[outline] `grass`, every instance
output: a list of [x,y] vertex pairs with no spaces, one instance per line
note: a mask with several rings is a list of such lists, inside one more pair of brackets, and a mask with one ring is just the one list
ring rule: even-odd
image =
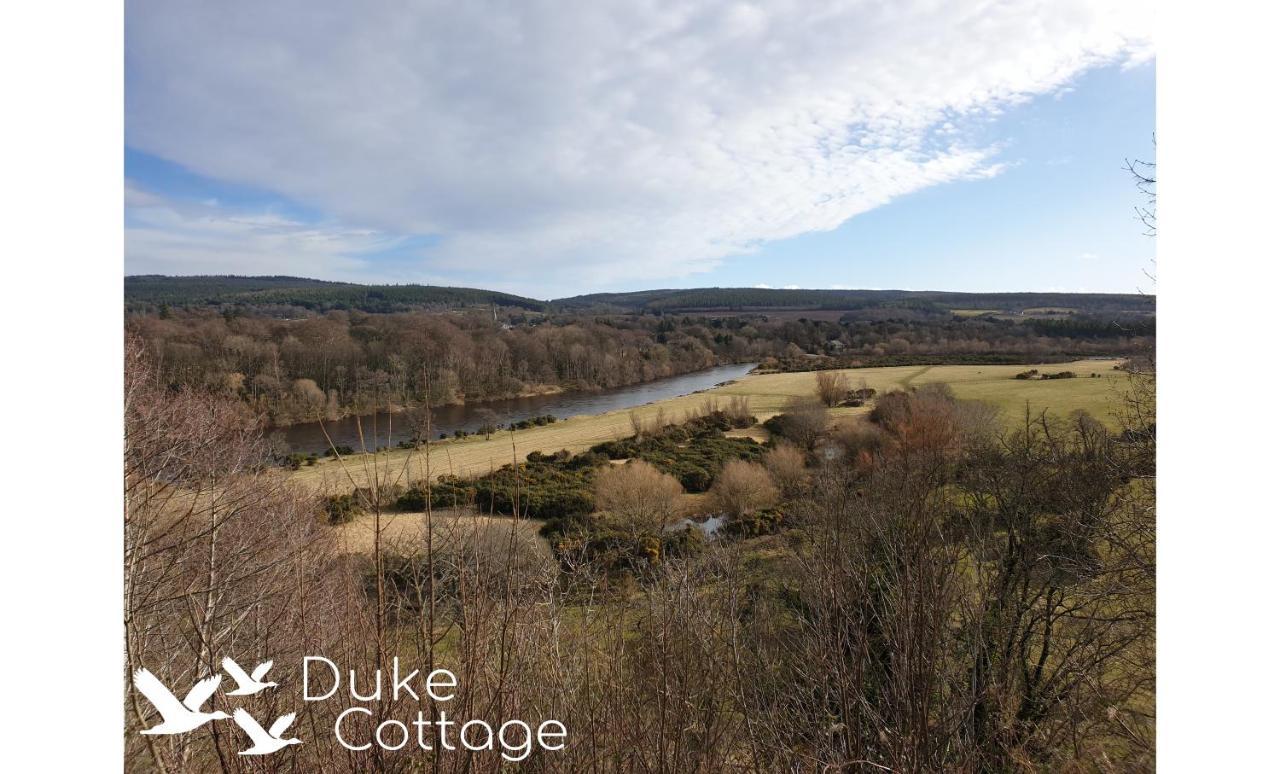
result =
[[[564,449],[576,453],[598,443],[630,437],[633,433],[629,410],[571,417],[551,425],[497,434],[488,440],[478,436],[432,444],[430,459],[421,451],[397,450],[325,461],[302,468],[292,474],[293,481],[327,492],[350,492],[353,483],[364,485],[376,473],[381,480],[402,482],[450,473],[467,476],[486,473],[536,450],[549,453]],[[1126,374],[1112,369],[1118,360],[1088,360],[1075,362],[1039,365],[972,365],[883,367],[844,370],[853,389],[865,384],[879,392],[939,382],[950,384],[959,398],[984,400],[998,407],[1009,424],[1017,423],[1028,403],[1034,413],[1045,409],[1062,416],[1081,408],[1114,427],[1110,413],[1125,385]],[[730,396],[747,396],[752,412],[761,422],[782,411],[790,397],[813,394],[815,378],[812,372],[748,375],[728,385],[699,393],[661,401],[633,409],[645,421],[662,411],[668,423],[682,422],[686,413],[696,412],[718,399],[725,406]],[[1013,375],[1030,368],[1053,372],[1067,370],[1077,372],[1079,378],[1058,380],[1015,380]],[[870,407],[832,409],[833,418],[866,413]],[[1102,378],[1089,378],[1089,373],[1099,373]]]
[[951,309],[951,313],[958,317],[977,317],[987,315],[992,315],[999,314],[1001,310],[989,309]]
[[[437,540],[443,544],[474,532],[491,533],[505,540],[514,525],[520,542],[541,543],[538,533],[543,522],[525,519],[514,520],[509,517],[493,517],[458,509],[446,509],[433,511],[432,522]],[[384,512],[381,517],[381,528],[384,547],[404,551],[425,547],[426,523],[423,513]],[[365,514],[349,523],[336,527],[340,549],[345,553],[371,554],[373,550],[376,518],[373,514]]]

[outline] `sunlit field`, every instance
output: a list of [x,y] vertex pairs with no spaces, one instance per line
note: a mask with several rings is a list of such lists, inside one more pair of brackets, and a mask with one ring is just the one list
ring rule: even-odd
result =
[[[782,411],[791,398],[814,394],[814,372],[751,374],[723,387],[642,406],[632,410],[566,418],[551,425],[512,432],[497,432],[489,439],[477,436],[431,444],[430,452],[397,450],[325,461],[301,468],[291,475],[295,481],[330,492],[347,491],[365,485],[375,473],[383,481],[400,482],[450,474],[466,476],[482,474],[537,451],[550,452],[566,449],[575,453],[602,442],[632,436],[632,412],[645,421],[655,420],[661,412],[666,422],[676,422],[719,401],[726,404],[731,396],[747,396],[751,412],[762,422]],[[1035,414],[1043,410],[1064,417],[1074,410],[1083,409],[1110,426],[1114,426],[1113,412],[1128,375],[1114,368],[1120,360],[1085,360],[1065,363],[1029,365],[908,366],[843,370],[852,389],[865,385],[880,393],[935,383],[949,384],[959,399],[983,400],[998,407],[1006,424],[1020,421],[1028,407]],[[1054,380],[1017,380],[1013,376],[1032,368],[1044,373],[1073,371],[1077,378]],[[833,419],[867,413],[870,406],[855,408],[834,408],[830,413]],[[740,432],[760,440],[768,439],[762,427]]]

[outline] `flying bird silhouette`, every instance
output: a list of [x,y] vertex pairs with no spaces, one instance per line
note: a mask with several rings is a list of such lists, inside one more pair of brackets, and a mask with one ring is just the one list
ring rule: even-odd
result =
[[204,712],[201,707],[217,689],[222,679],[221,675],[210,676],[196,683],[181,702],[148,669],[142,668],[135,672],[133,680],[135,688],[140,691],[163,717],[163,722],[140,732],[144,734],[169,735],[191,731],[210,721],[231,717],[222,711]]
[[244,709],[238,707],[233,714],[235,722],[241,727],[254,743],[252,747],[240,752],[239,755],[263,755],[278,751],[284,747],[293,744],[302,744],[298,738],[280,739],[282,735],[294,721],[297,713],[290,713],[277,718],[268,730],[264,730],[260,724]]
[[253,695],[269,687],[277,687],[277,682],[261,682],[263,678],[273,665],[273,661],[266,661],[254,668],[252,675],[246,673],[231,657],[224,657],[221,663],[222,668],[237,682],[237,689],[227,692],[227,696],[234,696]]

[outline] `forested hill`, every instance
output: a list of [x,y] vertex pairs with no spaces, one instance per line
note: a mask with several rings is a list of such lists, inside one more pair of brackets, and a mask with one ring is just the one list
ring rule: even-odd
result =
[[547,306],[542,301],[490,290],[420,285],[363,285],[284,276],[184,276],[138,275],[124,277],[125,307],[130,311],[150,311],[165,307],[251,307],[257,309],[273,307],[300,307],[315,311],[351,309],[374,313],[430,308],[436,309],[495,305],[540,311]]
[[882,307],[915,308],[929,310],[984,310],[996,312],[1018,313],[1028,309],[1065,309],[1088,313],[1151,313],[1155,311],[1155,297],[1135,294],[1017,292],[1013,293],[970,293],[935,291],[781,289],[747,288],[698,288],[641,291],[626,293],[599,293],[562,299],[552,302],[554,306],[565,309],[600,309],[611,308],[632,311],[670,311],[677,312],[737,310],[834,310]]
[[592,312],[684,312],[907,309],[926,313],[959,310],[997,314],[1018,314],[1060,310],[1086,314],[1146,314],[1155,312],[1155,297],[1133,294],[1067,293],[969,293],[936,291],[728,288],[660,289],[621,293],[600,293],[570,297],[547,302],[491,290],[421,285],[363,285],[284,276],[182,276],[139,275],[125,277],[125,308],[134,312],[156,311],[161,308],[240,307],[258,310],[301,308],[313,311],[356,310],[373,313],[413,310],[500,306],[533,311]]

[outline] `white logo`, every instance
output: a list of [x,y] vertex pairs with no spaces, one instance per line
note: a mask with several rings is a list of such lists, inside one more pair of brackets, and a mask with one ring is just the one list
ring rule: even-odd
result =
[[[223,678],[221,674],[205,678],[196,683],[181,702],[155,675],[143,667],[134,672],[133,683],[163,717],[162,722],[140,732],[149,735],[170,735],[190,732],[211,721],[233,719],[254,744],[239,755],[263,755],[275,752],[289,745],[302,743],[298,738],[281,738],[295,720],[297,713],[290,713],[277,718],[267,730],[243,708],[237,708],[232,715],[219,711],[204,712],[201,708],[216,692]],[[279,686],[276,682],[264,682],[264,678],[273,665],[273,661],[266,661],[256,666],[251,674],[246,672],[229,656],[221,661],[222,668],[238,683],[235,690],[226,692],[226,696],[252,696],[266,689]]]
[[200,708],[215,692],[222,679],[221,675],[208,677],[198,682],[181,702],[147,669],[143,668],[134,673],[134,685],[162,715],[163,722],[140,733],[145,734],[169,735],[192,731],[208,722],[231,717],[220,711],[205,713]]
[[289,713],[278,718],[268,730],[264,730],[260,724],[247,712],[243,709],[236,709],[234,713],[234,720],[241,727],[254,743],[252,747],[239,753],[241,755],[260,755],[272,753],[288,745],[302,743],[298,738],[280,739],[282,735],[294,721],[297,713]]
[[226,693],[230,696],[253,695],[269,687],[278,687],[276,682],[261,682],[262,679],[271,668],[274,661],[267,661],[257,666],[251,675],[247,674],[233,659],[227,657],[222,660],[221,665],[226,672],[238,683],[237,689]]

